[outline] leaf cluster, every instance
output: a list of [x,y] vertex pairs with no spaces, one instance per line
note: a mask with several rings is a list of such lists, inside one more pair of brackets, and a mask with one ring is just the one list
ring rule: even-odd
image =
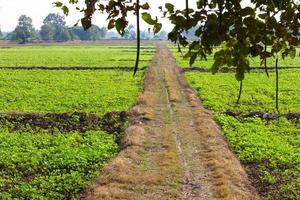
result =
[[[192,65],[198,57],[206,60],[207,56],[213,55],[214,61],[212,68],[213,73],[217,72],[223,67],[232,67],[236,68],[236,79],[240,81],[244,79],[244,74],[250,70],[249,57],[259,57],[262,65],[267,58],[281,56],[283,59],[288,56],[295,57],[297,52],[295,48],[299,43],[300,17],[300,5],[299,1],[272,1],[274,0],[265,1],[251,0],[252,6],[243,7],[240,0],[229,1],[219,0],[199,0],[195,9],[174,10],[174,6],[168,3],[162,8],[164,16],[168,18],[173,25],[173,29],[169,34],[169,39],[174,42],[189,49],[185,57],[190,59],[190,65]],[[184,33],[195,27],[197,28],[195,32],[196,40],[190,41],[185,37]],[[265,47],[270,45],[270,49]]]
[[[128,17],[129,13],[134,13],[132,14],[137,15],[137,10],[149,10],[150,6],[146,1],[142,4],[136,2],[124,0],[112,0],[106,1],[102,0],[89,0],[85,2],[85,7],[83,8],[75,7],[78,11],[83,13],[84,16],[80,20],[83,27],[86,29],[90,28],[92,24],[92,17],[96,11],[107,14],[108,25],[107,26],[109,30],[115,28],[119,34],[123,36],[125,33],[125,31],[129,24]],[[154,25],[154,32],[159,32],[162,25],[158,21],[156,17],[156,20],[152,20],[150,14],[146,13],[143,13],[143,19],[153,25]],[[68,7],[59,1],[54,3],[55,6],[62,9],[67,16],[69,12]],[[74,5],[78,4],[78,0],[70,0],[68,4]]]
[[[242,7],[241,0],[226,1],[224,0],[196,0],[197,6],[194,8],[189,8],[188,0],[186,3],[186,9],[177,10],[171,2],[159,7],[164,16],[174,25],[172,30],[168,36],[170,40],[181,46],[189,46],[189,51],[185,56],[190,59],[190,66],[194,63],[197,58],[205,59],[210,55],[214,55],[214,63],[212,67],[213,72],[215,73],[224,66],[236,68],[236,79],[240,81],[244,79],[245,73],[249,71],[249,56],[261,58],[261,65],[265,62],[267,58],[281,56],[283,59],[288,56],[295,57],[296,53],[295,46],[299,45],[300,15],[300,2],[297,0],[284,0],[280,1],[272,0],[251,0],[251,6]],[[89,28],[91,25],[92,17],[97,10],[102,12],[108,14],[108,29],[115,28],[122,36],[128,24],[128,13],[136,14],[137,9],[141,9],[148,10],[150,5],[146,2],[141,5],[137,1],[115,0],[104,1],[98,0],[89,0],[85,2],[85,8],[76,8],[85,14],[81,21],[84,28]],[[157,18],[153,18],[149,13],[143,13],[142,17],[144,21],[153,26],[156,33],[160,31],[162,27]],[[189,41],[183,34],[196,27],[195,40]],[[66,15],[68,11],[65,5],[60,2],[56,2],[55,5],[63,9]],[[70,0],[69,4],[78,4],[78,0]],[[271,46],[271,50],[267,50],[266,46]],[[214,51],[217,47],[222,47],[218,51]]]

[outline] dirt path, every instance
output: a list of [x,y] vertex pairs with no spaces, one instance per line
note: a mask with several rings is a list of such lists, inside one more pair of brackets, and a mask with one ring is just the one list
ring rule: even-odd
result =
[[116,159],[105,168],[101,177],[97,178],[85,192],[83,198],[88,199],[117,199],[144,200],[148,199],[155,200],[180,199],[185,200],[196,199],[203,200],[226,199],[247,200],[258,199],[256,193],[250,185],[245,172],[238,161],[230,151],[216,124],[212,119],[211,113],[203,108],[196,95],[189,87],[176,66],[175,61],[169,50],[164,45],[159,45],[154,59],[148,70],[145,82],[145,91],[138,99],[136,106],[131,109],[132,118],[131,125],[128,129],[124,141],[124,148]]

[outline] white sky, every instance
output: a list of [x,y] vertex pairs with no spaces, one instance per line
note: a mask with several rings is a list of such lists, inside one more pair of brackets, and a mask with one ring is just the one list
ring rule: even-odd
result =
[[[33,19],[34,28],[39,29],[41,26],[44,18],[50,13],[62,13],[60,9],[54,7],[52,3],[57,0],[0,0],[0,26],[2,31],[10,31],[14,30],[18,19],[20,15],[25,14]],[[161,16],[157,9],[159,5],[163,5],[168,2],[172,3],[178,8],[185,8],[185,0],[149,0],[146,2],[149,2],[154,11],[151,11],[153,15]],[[74,9],[70,8],[70,13],[68,17],[66,17],[67,25],[71,26],[74,25],[81,16],[81,14],[73,8]],[[93,23],[99,26],[106,26],[105,20],[105,16],[98,14],[93,18]],[[170,30],[171,26],[166,21],[162,20],[164,30]],[[191,7],[195,5],[196,0],[190,0]],[[131,17],[130,20],[135,26],[135,18]],[[148,27],[146,24],[142,24],[142,29],[147,29]],[[62,2],[68,2],[68,0],[62,0]],[[84,0],[78,0],[82,2]]]
[[[60,9],[54,7],[52,3],[57,0],[0,0],[0,26],[2,31],[12,31],[16,27],[18,19],[20,15],[25,14],[33,19],[33,24],[35,28],[39,29],[43,23],[43,19],[50,13],[62,13]],[[70,26],[74,25],[81,16],[81,13],[80,13],[74,9],[70,8],[70,13],[68,17],[66,17],[67,24]],[[160,1],[154,0],[150,0],[152,8],[157,8],[161,3],[171,2],[177,5],[177,7],[184,6],[184,1],[181,3],[178,2],[178,0],[166,0]],[[93,23],[99,26],[106,26],[105,21],[105,16],[100,14],[96,14],[95,19],[94,17]],[[143,24],[141,29],[147,29],[147,25]],[[132,18],[132,24],[135,24],[135,18]],[[154,14],[160,15],[159,11],[155,11]],[[165,29],[170,29],[170,26],[166,26]],[[65,2],[67,0],[62,0]],[[154,9],[152,10],[158,10]]]

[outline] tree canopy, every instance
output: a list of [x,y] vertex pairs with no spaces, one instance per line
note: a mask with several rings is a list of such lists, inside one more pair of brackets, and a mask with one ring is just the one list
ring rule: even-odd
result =
[[49,13],[43,21],[43,25],[41,26],[40,30],[37,30],[33,27],[31,18],[25,15],[19,16],[18,23],[16,27],[12,32],[8,33],[3,36],[0,28],[0,39],[7,39],[12,41],[16,41],[22,44],[29,42],[36,42],[40,41],[53,42],[63,42],[71,40],[76,40],[91,41],[100,40],[106,37],[108,30],[104,27],[99,27],[96,25],[92,25],[88,30],[84,30],[84,28],[80,26],[70,27],[66,25],[65,17],[56,13]]
[[17,40],[19,43],[24,44],[28,42],[29,40],[34,38],[35,36],[35,31],[32,24],[32,19],[29,17],[25,15],[21,15],[18,20],[18,23],[15,29],[12,34],[12,38],[13,40]]
[[50,24],[45,24],[41,27],[40,36],[41,34],[41,39],[44,41],[49,41],[53,40],[55,32],[55,27]]
[[85,41],[92,41],[99,40],[105,37],[107,32],[107,28],[101,28],[95,25],[92,25],[88,30],[84,30],[83,27],[78,26],[72,27],[70,28],[66,26],[66,24],[64,16],[62,16],[56,13],[49,13],[42,23],[44,23],[42,27],[40,32],[41,38],[44,41],[61,41],[61,42],[70,40],[79,39]]
[[107,31],[108,30],[104,27],[101,28],[96,25],[92,25],[88,30],[84,30],[83,27],[79,26],[76,26],[71,29],[73,34],[74,34],[79,37],[80,40],[87,41],[92,41],[99,40],[103,38],[105,38]]
[[[65,18],[62,16],[56,13],[51,13],[47,15],[43,22],[44,24],[42,28],[43,32],[41,32],[41,37],[43,33],[47,33],[45,40],[47,37],[51,40],[60,41],[66,41],[71,39],[71,36],[69,31],[67,27],[66,26]],[[43,29],[44,27],[44,31]]]
[[64,26],[66,25],[65,18],[62,16],[56,13],[51,13],[49,14],[48,14],[46,18],[45,18],[43,22],[44,24],[48,24],[56,26]]

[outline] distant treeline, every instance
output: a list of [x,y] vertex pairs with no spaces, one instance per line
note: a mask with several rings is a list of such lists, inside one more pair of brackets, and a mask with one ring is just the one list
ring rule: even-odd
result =
[[[55,13],[51,13],[44,19],[42,27],[41,26],[40,30],[35,29],[32,23],[32,19],[25,15],[21,15],[18,20],[18,23],[14,31],[7,33],[2,33],[0,29],[0,39],[14,41],[23,44],[30,42],[36,42],[40,41],[49,42],[63,42],[75,40],[90,41],[94,41],[104,39],[127,39],[132,40],[136,39],[136,35],[135,27],[131,24],[127,29],[123,37],[120,37],[116,32],[110,31],[105,27],[100,27],[96,25],[92,25],[92,27],[85,31],[81,26],[77,26],[71,27],[66,26],[66,22],[64,17]],[[158,34],[154,35],[153,33],[146,31],[141,31],[141,39],[146,40],[150,40],[154,39],[159,40],[167,40],[167,32],[162,31]]]

